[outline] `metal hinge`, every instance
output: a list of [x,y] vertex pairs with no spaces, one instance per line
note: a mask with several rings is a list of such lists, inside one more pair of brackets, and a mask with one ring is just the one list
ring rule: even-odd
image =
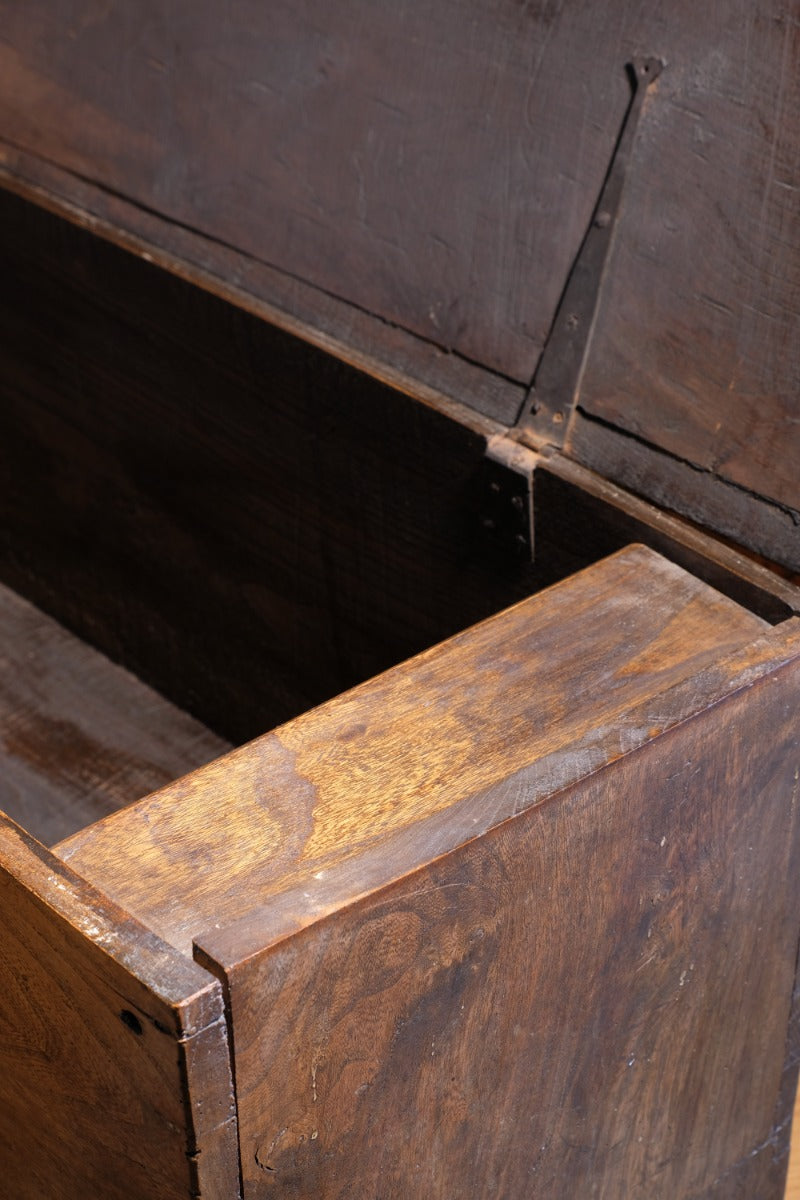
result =
[[519,433],[530,432],[535,440],[560,447],[564,442],[568,421],[577,399],[595,322],[600,297],[621,210],[621,203],[637,127],[647,91],[665,66],[658,58],[635,59],[627,68],[632,92],[603,186],[589,225],[571,269],[516,426]]
[[500,434],[488,437],[481,481],[480,525],[483,539],[506,557],[531,562],[534,557],[533,474],[540,458],[536,453],[508,437]]

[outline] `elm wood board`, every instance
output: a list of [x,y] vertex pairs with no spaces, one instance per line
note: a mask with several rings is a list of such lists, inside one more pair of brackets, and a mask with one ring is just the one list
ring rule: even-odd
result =
[[5,268],[0,276],[0,578],[216,730],[238,742],[254,736],[528,594],[536,585],[535,567],[486,550],[480,533],[479,506],[485,438],[276,328],[8,193],[0,193],[0,237]]
[[[631,547],[373,680],[59,844],[54,851],[169,942],[189,954],[193,939],[213,926],[225,926],[276,897],[290,915],[300,893],[324,907],[414,864],[420,852],[432,856],[504,819],[519,804],[529,804],[648,739],[661,721],[692,710],[703,669],[729,682],[724,654],[756,640],[768,627],[762,621],[644,547]],[[658,697],[680,684],[686,688],[662,714]]]
[[796,641],[793,657],[632,752],[444,856],[286,936],[266,921],[261,952],[236,929],[211,932],[200,943],[223,966],[234,1034],[245,1199],[371,1196],[482,1197],[629,1197],[633,1200],[779,1200],[783,1192],[798,1046],[788,1042],[800,922],[797,709],[800,663]]
[[114,810],[140,798],[227,751],[231,745],[74,636],[9,589],[0,585],[0,808],[44,844],[58,841]]
[[0,1172],[3,1194],[18,1200],[76,1200],[77,1196],[111,1200],[189,1200],[233,1200],[240,1195],[235,1113],[224,1004],[218,981],[169,947],[91,887],[4,816],[0,815]]
[[[322,323],[336,297],[351,302],[353,327],[373,312],[377,356],[406,355],[386,329],[400,327],[513,380],[529,381],[603,179],[629,95],[623,64],[634,54],[658,54],[667,62],[638,133],[620,230],[579,399],[585,411],[645,439],[681,462],[797,512],[800,425],[795,397],[798,215],[792,169],[798,138],[798,24],[789,0],[757,0],[745,12],[732,0],[699,9],[688,2],[634,8],[620,0],[527,5],[513,3],[421,4],[271,5],[240,4],[224,13],[210,5],[153,3],[132,37],[126,6],[37,0],[22,7],[5,1],[3,14],[0,132],[18,147],[14,168],[31,177],[61,167],[61,196],[135,229],[162,218],[156,245],[181,256],[187,237],[206,242],[204,265],[215,274],[263,290],[261,298],[299,309],[315,325],[308,287],[317,286]],[[509,423],[514,418],[506,400],[475,384],[474,401]],[[417,374],[447,375],[425,350]],[[711,492],[699,490],[691,517],[701,520]],[[664,484],[665,457],[652,477],[655,490]]]

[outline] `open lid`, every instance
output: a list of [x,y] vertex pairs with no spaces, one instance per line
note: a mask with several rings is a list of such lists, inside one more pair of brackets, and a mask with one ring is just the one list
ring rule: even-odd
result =
[[616,480],[800,570],[800,337],[800,26],[789,0],[632,5],[623,0],[491,0],[289,2],[158,0],[132,6],[115,0],[0,0],[0,128],[7,171],[40,184],[224,279],[389,361],[396,354],[407,377],[449,393],[509,426],[526,412],[526,398],[596,209],[632,99],[625,64],[638,55],[655,55],[667,64],[641,111],[618,214],[561,429],[543,436]]

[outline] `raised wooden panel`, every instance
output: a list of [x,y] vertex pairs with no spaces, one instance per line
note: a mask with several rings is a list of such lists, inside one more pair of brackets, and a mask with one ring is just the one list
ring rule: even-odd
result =
[[17,1200],[75,1200],[78,1196],[110,1200],[234,1200],[239,1194],[238,1150],[226,1021],[219,983],[109,902],[9,820],[0,815],[0,1175],[4,1194]]

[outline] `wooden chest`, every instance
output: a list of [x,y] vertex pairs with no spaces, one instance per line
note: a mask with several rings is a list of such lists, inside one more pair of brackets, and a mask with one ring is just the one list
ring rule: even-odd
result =
[[488,1199],[780,1200],[799,1056],[795,975],[800,939],[800,620],[800,208],[800,21],[786,0],[633,6],[620,0],[306,3],[0,0],[0,747],[0,1179],[12,1200]]

